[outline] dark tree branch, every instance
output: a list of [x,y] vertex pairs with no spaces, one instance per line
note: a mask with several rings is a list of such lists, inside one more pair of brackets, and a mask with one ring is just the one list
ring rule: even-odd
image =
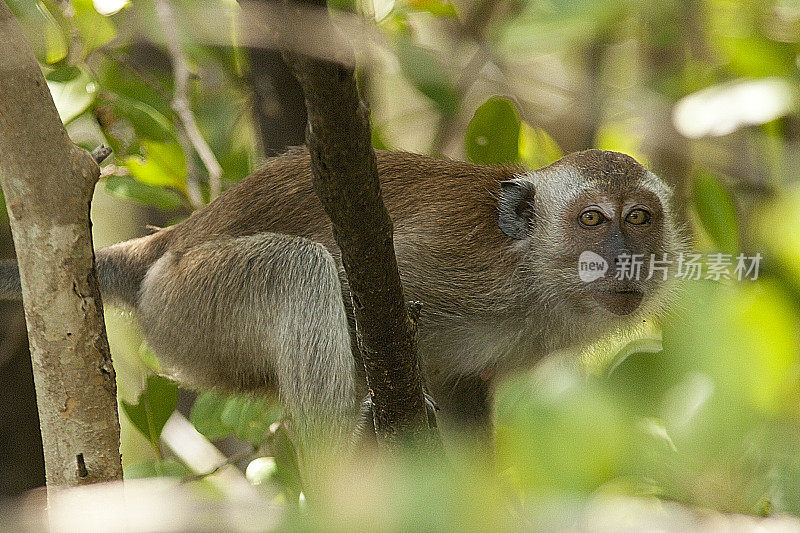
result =
[[[373,415],[379,442],[391,444],[434,442],[435,433],[429,429],[416,348],[416,328],[408,313],[393,247],[393,226],[381,196],[375,155],[371,145],[369,111],[359,97],[354,76],[352,54],[348,45],[338,36],[327,20],[325,26],[312,28],[314,35],[340,43],[341,63],[288,53],[286,57],[303,89],[308,117],[306,140],[311,156],[314,189],[332,222],[335,240],[341,251],[343,263],[350,287],[356,322],[356,331],[365,364],[368,384],[373,395]],[[300,15],[300,7],[290,8],[288,16]]]

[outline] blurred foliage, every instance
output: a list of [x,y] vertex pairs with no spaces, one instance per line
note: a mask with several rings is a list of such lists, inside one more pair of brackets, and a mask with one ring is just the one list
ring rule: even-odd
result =
[[243,395],[227,395],[212,391],[201,394],[193,404],[190,419],[197,429],[210,440],[217,440],[233,435],[237,438],[257,446],[263,442],[269,430],[270,426],[281,419],[281,408],[274,402],[266,399]]
[[[676,206],[700,254],[763,255],[758,279],[685,282],[667,316],[650,328],[584,351],[553,354],[533,371],[516,376],[500,386],[496,397],[498,481],[491,465],[454,445],[450,470],[422,459],[388,464],[365,456],[324,502],[326,521],[318,524],[302,512],[289,519],[328,529],[452,529],[467,524],[474,530],[524,528],[538,523],[552,503],[612,494],[665,498],[709,508],[757,514],[784,512],[800,514],[800,193],[800,8],[793,0],[505,0],[493,3],[428,0],[340,1],[331,6],[359,10],[375,21],[372,36],[360,43],[376,147],[408,149],[489,163],[542,167],[571,150],[598,147],[630,153],[670,181],[677,190]],[[172,108],[175,86],[153,0],[123,2],[91,1],[5,0],[19,20],[42,66],[61,117],[73,139],[90,150],[103,141],[115,150],[103,182],[110,193],[161,210],[167,219],[180,219],[191,208],[190,187],[195,181],[208,202],[207,169],[182,132],[185,127]],[[247,176],[260,154],[253,118],[247,58],[227,24],[237,7],[227,0],[170,0],[183,22],[166,30],[177,34],[191,74],[187,98],[198,127],[222,167],[225,185]],[[199,396],[190,416],[197,429],[212,441],[232,436],[257,446],[267,440],[275,461],[259,457],[247,471],[251,482],[284,486],[287,502],[296,503],[299,489],[287,434],[271,430],[281,413],[267,400],[210,392]],[[151,376],[137,404],[122,403],[124,413],[157,450],[161,428],[175,406],[175,385]],[[188,470],[169,457],[125,467],[127,476],[186,475]],[[208,42],[210,13],[226,28]]]
[[693,185],[693,206],[704,229],[710,236],[715,246],[720,250],[732,254],[737,252],[739,248],[739,240],[738,219],[733,197],[716,176],[712,173],[700,170],[695,175]]

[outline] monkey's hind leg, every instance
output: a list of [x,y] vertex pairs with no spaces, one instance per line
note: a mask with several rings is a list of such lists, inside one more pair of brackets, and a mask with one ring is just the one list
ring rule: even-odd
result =
[[137,315],[150,344],[163,363],[178,379],[201,389],[216,388],[257,392],[276,388],[296,438],[305,480],[349,449],[358,411],[354,382],[354,362],[339,279],[334,260],[324,246],[305,239],[274,234],[259,234],[250,236],[209,241],[184,250],[169,251],[151,266],[144,279],[137,306]]
[[338,274],[334,260],[323,246],[314,244],[303,251],[298,270],[288,284],[285,305],[293,311],[280,316],[277,330],[279,337],[280,362],[276,367],[278,391],[290,420],[291,426],[298,439],[301,465],[305,468],[304,481],[308,481],[342,459],[342,454],[351,448],[359,411],[355,388],[355,363],[351,349],[351,342]]

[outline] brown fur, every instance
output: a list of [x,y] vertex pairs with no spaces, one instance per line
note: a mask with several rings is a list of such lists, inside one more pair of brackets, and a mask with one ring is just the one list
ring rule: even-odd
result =
[[[400,152],[376,151],[383,198],[394,224],[396,251],[406,294],[409,299],[419,299],[424,294],[426,308],[457,312],[468,301],[494,292],[496,280],[506,278],[515,268],[515,259],[503,251],[508,240],[497,227],[497,195],[501,181],[511,178],[516,171],[510,168],[482,166]],[[235,237],[270,232],[301,236],[323,244],[338,258],[330,222],[312,189],[309,156],[307,150],[298,148],[274,159],[230,189],[216,201],[194,214],[169,233],[170,249],[190,248],[204,241],[224,236]],[[421,268],[425,270],[425,276],[416,275]],[[476,250],[493,251],[476,255]],[[435,279],[439,274],[445,279]]]

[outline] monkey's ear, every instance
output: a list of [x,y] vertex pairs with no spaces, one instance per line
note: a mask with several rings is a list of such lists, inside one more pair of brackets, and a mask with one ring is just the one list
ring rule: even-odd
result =
[[500,182],[501,188],[498,204],[498,224],[503,233],[514,239],[524,239],[527,235],[527,229],[533,214],[533,201],[535,193],[535,187],[530,181],[520,178]]

